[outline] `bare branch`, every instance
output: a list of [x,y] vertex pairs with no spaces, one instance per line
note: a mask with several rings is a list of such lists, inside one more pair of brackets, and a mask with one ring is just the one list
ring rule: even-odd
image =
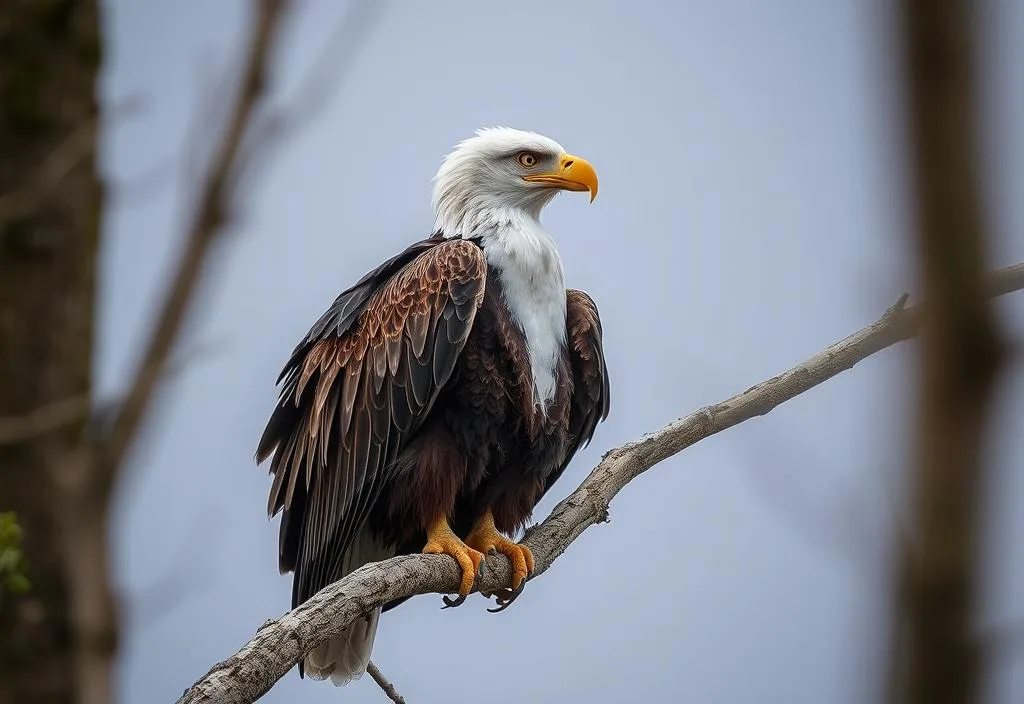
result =
[[85,394],[47,404],[29,413],[19,416],[0,417],[0,445],[20,443],[40,436],[86,418],[90,410],[90,395]]
[[[92,156],[95,146],[96,116],[92,115],[74,128],[64,141],[39,165],[37,171],[16,190],[0,194],[0,223],[26,216],[43,206],[68,174],[77,166]],[[133,96],[114,106],[109,119],[114,120],[131,115],[139,110],[144,102],[137,96]]]
[[186,316],[192,296],[201,276],[210,246],[223,232],[230,219],[231,187],[242,142],[252,116],[265,94],[273,44],[287,0],[259,0],[254,31],[245,61],[240,91],[232,110],[222,140],[204,179],[183,254],[172,284],[167,293],[157,322],[122,406],[114,419],[108,436],[101,449],[100,470],[113,481],[123,458],[147,411]]
[[254,172],[258,162],[271,158],[274,147],[282,144],[288,136],[317,119],[328,106],[336,91],[326,89],[332,82],[335,88],[342,85],[355,64],[355,58],[371,35],[387,4],[385,0],[376,0],[372,2],[352,2],[345,10],[298,87],[290,98],[282,101],[282,106],[270,109],[255,117],[252,128],[245,140],[239,162],[239,171],[244,175]]
[[[791,369],[726,400],[698,410],[646,436],[606,453],[600,463],[573,493],[557,505],[547,519],[527,531],[524,541],[534,553],[536,569],[532,579],[544,573],[580,534],[594,524],[607,520],[609,503],[620,490],[641,473],[703,439],[768,412],[883,349],[916,336],[921,326],[921,307],[904,308],[905,296],[875,323],[851,335]],[[223,704],[250,704],[265,693],[308,652],[340,633],[357,618],[393,599],[429,593],[451,593],[459,583],[460,571],[452,557],[414,553],[365,565],[327,587],[276,621],[268,621],[251,640],[232,656],[216,665],[182,695],[177,704],[216,702]],[[484,575],[474,587],[477,591],[496,592],[507,585],[511,576],[509,560],[501,555],[488,556]],[[1024,289],[1024,262],[992,275],[1000,293]]]
[[368,666],[366,671],[381,688],[388,697],[396,704],[406,704],[405,700],[397,691],[394,685],[388,680],[384,676],[376,665],[371,661]]

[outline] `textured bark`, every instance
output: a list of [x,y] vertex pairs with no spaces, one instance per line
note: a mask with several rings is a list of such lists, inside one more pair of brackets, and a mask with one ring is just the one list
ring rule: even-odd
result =
[[[698,410],[634,442],[612,450],[573,493],[557,505],[547,519],[527,531],[524,541],[532,550],[537,564],[533,578],[540,576],[588,527],[607,520],[610,502],[618,492],[641,473],[703,439],[763,414],[842,372],[883,349],[918,335],[926,306],[904,307],[904,296],[875,323],[851,335],[791,369],[726,400]],[[232,656],[217,664],[182,695],[177,704],[251,704],[264,694],[307,653],[346,628],[354,619],[395,598],[430,593],[451,593],[459,583],[460,572],[454,560],[446,555],[404,555],[364,566],[324,589],[280,619],[267,621],[250,641]],[[993,297],[1024,289],[1024,263],[995,272],[988,280],[984,295]],[[484,576],[473,589],[493,592],[507,585],[511,574],[509,560],[502,555],[488,556]]]
[[[94,276],[103,190],[94,168],[93,149],[97,119],[96,77],[100,59],[99,17],[95,0],[5,3],[0,11],[0,410],[0,416],[17,416],[66,399],[87,397],[90,387],[95,282]],[[75,639],[93,638],[113,646],[113,633],[85,633],[75,627],[70,606],[68,566],[60,550],[62,527],[56,507],[57,486],[46,469],[47,459],[76,445],[83,426],[80,422],[51,428],[0,447],[0,510],[15,510],[24,531],[24,550],[32,589],[26,597],[3,599],[0,612],[0,704],[48,704],[74,701],[76,685],[72,656]]]
[[969,0],[902,0],[902,12],[909,148],[916,226],[913,233],[928,305],[920,349],[921,371],[913,482],[913,548],[900,554],[900,619],[907,617],[906,652],[897,652],[898,699],[912,704],[964,704],[978,700],[979,647],[974,634],[978,586],[979,498],[984,487],[984,437],[1005,347],[990,307],[985,304],[984,273],[986,250],[978,176],[973,41],[975,19]]
[[367,667],[367,672],[390,700],[396,704],[406,704],[405,700],[398,692],[395,686],[388,680],[374,663],[370,662]]

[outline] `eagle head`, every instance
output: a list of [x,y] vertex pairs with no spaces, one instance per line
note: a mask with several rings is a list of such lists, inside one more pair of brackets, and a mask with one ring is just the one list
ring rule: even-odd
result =
[[471,234],[473,230],[524,214],[536,220],[544,206],[561,190],[588,192],[592,203],[598,192],[598,178],[595,170],[587,160],[569,153],[557,142],[538,133],[502,127],[479,129],[474,136],[459,143],[443,160],[434,178],[433,205],[436,227],[448,234]]

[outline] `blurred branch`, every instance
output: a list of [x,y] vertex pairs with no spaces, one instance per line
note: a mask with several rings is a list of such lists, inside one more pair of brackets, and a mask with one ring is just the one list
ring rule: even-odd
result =
[[[590,526],[607,520],[609,504],[616,494],[641,473],[701,440],[770,411],[781,404],[822,383],[881,350],[917,335],[922,323],[922,306],[906,308],[906,295],[873,324],[845,338],[793,368],[724,401],[700,409],[644,437],[606,453],[600,463],[571,495],[558,504],[544,521],[528,530],[523,541],[534,553],[536,569],[532,579],[546,572],[558,556]],[[327,587],[277,621],[268,621],[243,648],[214,667],[183,694],[177,704],[216,702],[220,704],[250,704],[265,693],[308,652],[345,630],[355,619],[394,599],[428,593],[451,593],[459,583],[460,571],[452,557],[413,553],[365,565]],[[474,589],[494,593],[507,585],[511,577],[509,560],[500,554],[487,557],[487,568]],[[999,292],[1024,289],[1024,263],[994,273]]]
[[209,249],[230,222],[230,200],[237,159],[243,139],[255,111],[265,94],[273,41],[287,0],[260,0],[255,19],[255,29],[245,62],[239,96],[232,109],[221,143],[205,176],[199,201],[192,218],[184,252],[163,303],[156,325],[123,403],[101,448],[98,470],[112,483],[121,466],[123,458],[153,400],[153,396],[184,321],[195,289],[202,273]]
[[[121,408],[114,419],[100,458],[103,468],[112,480],[152,401],[154,392],[162,377],[205,265],[209,249],[230,224],[232,188],[250,167],[256,150],[268,150],[294,131],[302,119],[307,120],[325,106],[330,92],[323,87],[328,81],[328,70],[335,74],[353,64],[353,57],[381,9],[382,3],[353,3],[287,109],[280,109],[261,119],[259,109],[266,101],[266,87],[273,37],[288,0],[260,0],[256,21],[256,30],[244,66],[239,96],[227,120],[227,127],[201,185],[185,248],[172,284],[167,293],[157,323]],[[206,128],[206,122],[200,121],[198,128]]]
[[44,161],[35,177],[18,189],[4,194],[0,194],[0,222],[23,217],[37,209],[60,181],[74,166],[83,161],[91,155],[94,143],[93,137],[96,126],[95,119],[91,117],[73,131],[62,145],[57,149]]
[[[26,414],[15,416],[0,416],[0,446],[21,443],[89,418],[103,425],[108,404],[98,402],[93,409],[90,394],[83,394],[47,404]],[[185,370],[199,358],[211,355],[217,351],[218,347],[214,342],[207,342],[178,354],[167,362],[164,377],[169,378]],[[223,346],[223,340],[218,343]]]
[[899,640],[907,646],[892,652],[895,699],[916,704],[958,704],[977,701],[981,652],[972,631],[978,585],[979,498],[984,485],[984,440],[999,373],[1007,351],[992,311],[985,305],[984,262],[987,255],[979,186],[974,101],[974,20],[972,3],[965,0],[905,0],[901,2],[907,126],[916,225],[914,232],[928,306],[924,313],[926,323],[919,350],[922,370],[918,395],[918,422],[912,481],[913,551],[903,551],[898,573],[896,628],[908,630]]
[[90,411],[90,395],[85,394],[47,404],[29,413],[19,416],[0,417],[0,445],[21,443],[86,418]]
[[371,661],[368,665],[366,671],[381,688],[389,699],[396,704],[406,704],[405,700],[397,691],[394,685],[388,680],[384,676],[376,665]]
[[244,174],[252,173],[259,158],[268,158],[271,147],[284,143],[286,137],[315,120],[328,106],[335,92],[324,88],[333,82],[336,87],[342,84],[356,63],[355,59],[372,32],[387,4],[384,0],[376,0],[372,2],[350,2],[293,95],[282,101],[283,107],[268,109],[254,120],[241,157],[239,171]]
[[[67,600],[73,626],[76,700],[84,704],[107,704],[114,690],[112,675],[120,629],[118,599],[110,579],[108,534],[110,510],[116,480],[123,470],[126,454],[153,401],[158,384],[172,366],[169,362],[210,248],[226,227],[239,147],[254,110],[263,97],[273,41],[287,0],[261,0],[258,4],[243,66],[241,88],[230,109],[229,119],[208,167],[199,181],[201,197],[193,213],[182,256],[143,355],[122,402],[111,412],[109,423],[103,408],[92,416],[94,432],[80,434],[73,446],[46,448],[47,468],[55,486],[50,499],[59,528],[59,550],[67,578]],[[43,432],[70,423],[88,400],[71,400],[30,415],[13,429],[25,432]],[[77,147],[80,130],[43,165],[44,182],[59,182],[81,159],[94,156],[94,146]],[[95,132],[95,117],[88,124],[87,138]]]
[[[75,127],[61,144],[40,163],[36,171],[17,189],[0,194],[0,232],[5,222],[28,216],[45,205],[65,178],[78,166],[93,155],[97,122],[95,115],[91,115]],[[141,109],[143,102],[138,96],[133,96],[112,107],[109,119],[118,119],[129,116]]]

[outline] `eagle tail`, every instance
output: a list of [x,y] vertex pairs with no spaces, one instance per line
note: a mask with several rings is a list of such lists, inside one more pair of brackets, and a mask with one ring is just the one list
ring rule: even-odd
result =
[[304,664],[305,674],[315,680],[323,680],[329,678],[335,686],[343,686],[363,675],[368,665],[380,615],[380,609],[376,608],[368,617],[360,618],[348,629],[340,635],[325,642],[306,656]]
[[[329,678],[334,685],[340,687],[360,678],[365,672],[369,662],[381,612],[381,608],[376,608],[368,615],[358,619],[345,631],[314,649],[304,659],[304,673],[314,680],[323,680]],[[368,563],[390,558],[397,554],[394,546],[383,546],[365,524],[355,537],[351,546],[343,557],[340,578]]]

